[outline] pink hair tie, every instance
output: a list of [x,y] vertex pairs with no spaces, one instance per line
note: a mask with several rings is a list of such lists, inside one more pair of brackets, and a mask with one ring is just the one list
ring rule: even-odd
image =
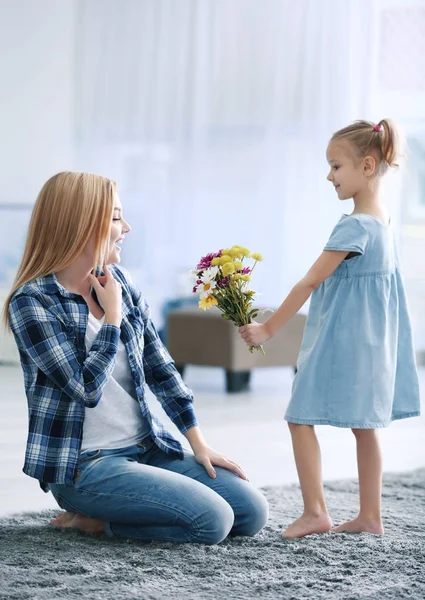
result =
[[374,130],[378,132],[382,131],[382,125],[380,124],[378,124],[374,126]]

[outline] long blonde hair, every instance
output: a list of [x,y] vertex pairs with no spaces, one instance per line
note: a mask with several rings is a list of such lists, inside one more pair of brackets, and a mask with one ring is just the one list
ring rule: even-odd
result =
[[358,120],[334,133],[330,141],[334,141],[344,139],[350,143],[359,157],[363,158],[369,154],[373,155],[377,161],[377,175],[383,175],[388,169],[388,167],[398,167],[396,160],[400,155],[401,145],[400,134],[397,127],[391,119],[383,119],[376,124],[370,121],[362,120]]
[[9,327],[8,311],[11,298],[17,289],[30,280],[60,271],[74,262],[82,252],[90,239],[94,237],[95,262],[93,269],[104,264],[109,248],[109,239],[114,207],[116,188],[115,182],[105,177],[83,172],[62,172],[50,178],[41,189],[34,206],[31,217],[23,256],[10,293],[6,300],[3,311],[4,326]]

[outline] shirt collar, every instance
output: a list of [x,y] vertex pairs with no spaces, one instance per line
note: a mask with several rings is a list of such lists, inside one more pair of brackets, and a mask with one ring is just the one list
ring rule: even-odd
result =
[[69,298],[75,298],[79,294],[72,293],[66,290],[59,282],[55,272],[47,275],[39,277],[35,279],[30,284],[36,286],[44,293],[49,295],[53,295],[58,293],[64,297]]

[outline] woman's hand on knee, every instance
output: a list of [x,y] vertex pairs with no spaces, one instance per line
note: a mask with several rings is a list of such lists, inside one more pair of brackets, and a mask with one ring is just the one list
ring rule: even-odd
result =
[[248,481],[248,478],[239,465],[220,454],[211,448],[206,446],[194,453],[195,460],[205,468],[210,477],[215,478],[216,476],[215,466],[221,467],[233,472],[241,478]]

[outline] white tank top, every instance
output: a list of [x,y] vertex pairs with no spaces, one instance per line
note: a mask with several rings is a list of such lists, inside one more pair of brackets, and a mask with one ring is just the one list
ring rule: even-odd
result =
[[[148,423],[143,416],[138,402],[134,383],[132,377],[125,347],[120,338],[114,369],[105,387],[101,399],[95,408],[86,408],[85,413],[81,451],[85,450],[122,448],[139,443],[150,432]],[[89,312],[85,341],[87,351],[89,351],[104,321],[104,317],[100,320],[96,318]]]

